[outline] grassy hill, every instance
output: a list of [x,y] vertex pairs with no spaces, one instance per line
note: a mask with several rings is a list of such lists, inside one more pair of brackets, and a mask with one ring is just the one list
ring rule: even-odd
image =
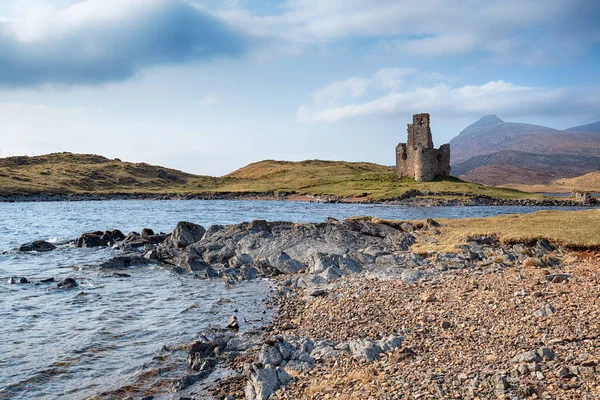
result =
[[419,190],[425,192],[450,192],[473,195],[482,195],[507,199],[532,197],[532,195],[512,189],[502,189],[465,182],[452,178],[426,183],[419,183],[409,179],[396,179],[393,168],[371,163],[315,160],[296,162],[268,160],[254,163],[222,177],[200,176],[149,164],[124,162],[117,159],[111,160],[101,156],[66,153],[55,153],[42,156],[0,158],[0,195],[45,193],[50,194],[179,194],[222,193],[280,193],[306,195],[323,195],[380,199],[397,197],[409,190]]

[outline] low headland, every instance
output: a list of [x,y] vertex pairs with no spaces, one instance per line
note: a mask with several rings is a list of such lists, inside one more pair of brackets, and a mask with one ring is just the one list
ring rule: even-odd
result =
[[[154,263],[176,273],[199,279],[223,279],[229,284],[268,277],[276,287],[271,300],[277,307],[275,319],[260,331],[244,331],[244,321],[233,315],[230,320],[202,334],[196,342],[163,351],[188,353],[179,379],[161,378],[160,367],[155,374],[143,374],[133,386],[102,395],[98,398],[136,398],[174,392],[191,399],[207,398],[209,392],[217,399],[308,399],[493,398],[510,399],[597,398],[600,394],[600,333],[597,266],[600,261],[600,210],[546,211],[525,215],[510,215],[483,219],[400,221],[363,217],[308,223],[254,221],[234,225],[205,227],[182,221],[171,234],[156,234],[150,229],[126,235],[116,231],[86,233],[68,245],[80,247],[114,246],[117,255],[96,268],[125,276]],[[53,251],[53,245],[37,242],[21,247],[21,251]],[[58,283],[65,289],[77,287],[75,281]],[[14,277],[14,283],[28,284],[26,277]]]
[[362,202],[366,203],[385,202],[410,205],[553,205],[561,206],[581,205],[581,201],[549,197],[508,188],[500,188],[465,182],[452,177],[437,180],[433,182],[416,182],[409,178],[397,179],[391,167],[371,163],[315,160],[296,162],[266,160],[249,165],[222,177],[213,177],[189,174],[180,171],[142,163],[132,163],[108,159],[102,156],[66,153],[55,153],[36,157],[9,157],[0,159],[0,201],[58,201],[136,199],[276,199],[330,202]]

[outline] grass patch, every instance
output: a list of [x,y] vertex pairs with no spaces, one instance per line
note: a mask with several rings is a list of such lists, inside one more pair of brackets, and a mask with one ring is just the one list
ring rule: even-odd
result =
[[600,248],[600,210],[584,210],[582,211],[541,211],[530,214],[520,215],[507,215],[488,218],[458,219],[442,219],[436,220],[442,225],[436,228],[439,234],[430,231],[426,232],[413,247],[412,251],[423,253],[430,251],[441,252],[449,252],[456,251],[456,246],[465,242],[467,238],[480,235],[496,235],[502,243],[530,243],[543,238],[571,249],[583,250]]

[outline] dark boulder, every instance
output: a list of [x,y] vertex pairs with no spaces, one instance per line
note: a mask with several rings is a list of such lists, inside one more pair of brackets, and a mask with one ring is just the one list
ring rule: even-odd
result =
[[75,279],[73,278],[67,278],[57,284],[57,288],[64,289],[69,289],[78,287],[79,285]]
[[186,247],[201,240],[206,232],[205,228],[200,225],[194,224],[190,222],[182,221],[177,224],[177,225],[171,236],[170,240],[173,247],[182,248]]
[[142,254],[136,253],[129,253],[116,256],[111,259],[100,264],[99,269],[123,269],[135,266],[142,266],[148,264],[148,260],[144,258]]
[[31,283],[27,278],[23,277],[11,277],[8,279],[8,283],[11,284],[27,284]]
[[40,240],[41,241],[37,241],[30,243],[21,245],[19,248],[19,251],[24,252],[47,252],[56,249],[56,246],[46,241]]
[[125,239],[125,235],[119,230],[115,230],[111,231],[100,231],[85,233],[80,236],[76,241],[76,247],[85,248],[112,246],[116,243]]

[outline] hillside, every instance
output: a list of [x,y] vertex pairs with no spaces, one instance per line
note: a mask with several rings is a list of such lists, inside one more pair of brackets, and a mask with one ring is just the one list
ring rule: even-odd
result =
[[117,159],[113,160],[97,155],[62,153],[54,153],[46,155],[33,157],[21,156],[16,157],[0,158],[0,195],[43,193],[49,194],[116,193],[137,193],[186,192],[203,187],[211,187],[214,183],[214,178],[192,175],[180,171],[142,163],[123,162]]
[[569,178],[600,170],[600,136],[596,133],[573,131],[562,131],[536,125],[506,122],[493,115],[487,115],[466,128],[455,138],[450,141],[452,148],[452,172],[463,179],[490,185],[507,184],[521,184],[526,185],[548,183],[557,178]]
[[503,187],[508,187],[520,190],[524,190],[532,192],[545,193],[569,193],[574,189],[596,193],[600,193],[600,172],[594,172],[572,178],[562,178],[554,180],[548,184],[532,185],[525,185],[513,184],[503,185]]
[[314,160],[295,162],[269,160],[251,164],[223,177],[199,176],[143,163],[132,163],[108,159],[100,156],[65,153],[58,153],[35,157],[20,157],[0,158],[0,195],[21,194],[92,194],[97,195],[130,194],[249,194],[253,193],[315,195],[379,199],[399,197],[409,190],[418,190],[426,192],[448,192],[483,195],[499,198],[523,198],[531,195],[510,189],[500,189],[461,181],[454,178],[426,183],[419,183],[409,179],[397,180],[393,168],[371,163]]
[[581,132],[585,132],[600,133],[600,121],[574,127],[567,129],[567,131]]
[[510,184],[516,182],[523,184],[535,184],[547,182],[560,178],[570,178],[580,176],[592,171],[600,171],[600,157],[569,155],[571,154],[537,154],[508,150],[503,150],[495,153],[473,157],[464,162],[454,165],[452,171],[455,174],[468,181],[496,185]]

